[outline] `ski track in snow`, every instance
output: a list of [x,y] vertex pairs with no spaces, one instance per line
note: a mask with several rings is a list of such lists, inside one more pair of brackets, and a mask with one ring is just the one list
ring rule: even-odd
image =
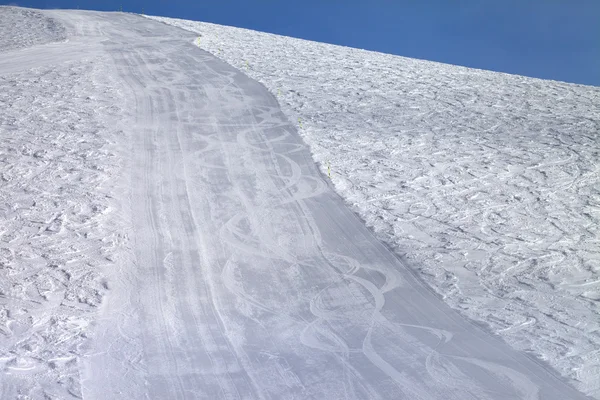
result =
[[157,17],[148,17],[200,34],[197,44],[265,85],[277,98],[288,119],[295,121],[324,175],[330,163],[334,187],[377,235],[396,250],[448,304],[473,320],[481,322],[518,349],[528,351],[549,362],[585,392],[600,399],[600,140],[600,88],[523,77],[417,60],[206,23]]
[[[0,104],[8,111],[0,116],[1,202],[0,248],[1,398],[57,398],[196,399],[200,398],[395,399],[573,399],[584,398],[543,364],[515,350],[458,315],[425,288],[415,275],[369,232],[326,183],[297,132],[267,89],[193,44],[195,35],[130,14],[45,10],[44,15],[62,23],[67,40],[3,51],[0,67]],[[8,18],[41,19],[31,10],[11,9]],[[534,322],[527,320],[511,330],[522,331]],[[44,28],[28,35],[48,36]]]

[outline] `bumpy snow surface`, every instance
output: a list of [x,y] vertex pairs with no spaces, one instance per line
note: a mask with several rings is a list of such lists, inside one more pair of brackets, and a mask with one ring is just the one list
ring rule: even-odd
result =
[[34,10],[0,7],[0,151],[0,369],[0,399],[76,398],[80,392],[78,361],[85,352],[86,340],[107,286],[103,271],[112,264],[121,232],[113,229],[116,225],[111,219],[113,206],[108,189],[119,163],[110,145],[117,142],[118,130],[107,123],[117,115],[118,95],[110,83],[105,66],[109,59],[100,57],[74,59],[66,44],[36,45],[64,39],[64,29],[53,20]]
[[[134,15],[67,11],[44,11],[0,8],[0,23],[13,23],[12,36],[18,38],[20,29],[30,39],[13,41],[0,51],[0,399],[242,399],[571,399],[586,398],[548,365],[513,347],[460,315],[429,290],[416,273],[371,233],[334,191],[330,179],[320,173],[293,122],[282,111],[276,97],[262,85],[194,44],[196,34]],[[344,194],[388,190],[369,169],[374,189],[349,184],[361,166],[355,160],[371,153],[368,133],[362,148],[349,152],[350,139],[330,152],[343,158],[332,159],[333,179]],[[364,127],[390,113],[361,110],[367,123],[351,115],[368,103],[347,103],[348,110],[331,119],[331,133],[347,116]],[[417,226],[415,214],[426,215],[426,209],[411,208],[400,214]],[[304,117],[301,131],[307,132],[319,125]],[[362,92],[362,88],[343,78],[339,86]],[[303,97],[296,89],[282,87],[287,97]],[[533,311],[550,305],[540,296]],[[589,328],[584,309],[573,308]],[[578,331],[569,340],[589,338]],[[307,73],[303,84],[309,84],[314,70]],[[576,156],[584,160],[587,154],[582,148]],[[436,254],[453,254],[442,246]],[[576,115],[581,98],[569,112]],[[580,291],[594,292],[592,283]],[[414,142],[421,136],[408,132]]]
[[46,43],[60,41],[66,39],[64,27],[54,20],[35,10],[12,7],[1,7],[0,24],[0,51],[6,51],[23,48]]

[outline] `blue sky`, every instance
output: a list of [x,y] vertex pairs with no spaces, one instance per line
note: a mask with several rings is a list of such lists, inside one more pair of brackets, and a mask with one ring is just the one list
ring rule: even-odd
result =
[[40,8],[77,8],[101,10],[118,10],[121,5],[124,11],[136,12],[189,19],[242,27],[324,42],[362,48],[405,56],[542,78],[600,86],[600,0],[342,0],[134,0],[130,1],[108,0],[0,0],[0,4],[12,4]]

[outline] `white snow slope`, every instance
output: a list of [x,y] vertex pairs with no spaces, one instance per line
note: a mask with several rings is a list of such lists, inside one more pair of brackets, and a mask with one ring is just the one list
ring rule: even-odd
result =
[[[463,69],[209,25],[171,21],[201,31],[200,43],[267,84],[280,101],[259,83],[193,44],[196,34],[131,14],[75,11],[40,11],[0,6],[0,399],[398,399],[433,400],[584,399],[569,383],[597,396],[598,340],[597,256],[598,180],[597,172],[598,90]],[[516,347],[546,359],[566,376],[561,378],[544,362],[514,348],[453,310],[422,283],[416,270],[455,308],[502,335]],[[334,185],[359,215],[407,261],[397,257],[372,234],[328,184],[328,160]],[[324,174],[320,174],[297,130],[307,139]]]
[[200,22],[149,17],[202,35],[197,44],[265,85],[275,95],[287,116],[298,123],[299,131],[325,175],[329,166],[335,188],[381,239],[392,245],[447,303],[476,322],[481,322],[516,348],[533,353],[576,382],[577,388],[600,399],[600,88],[542,80],[435,63]]

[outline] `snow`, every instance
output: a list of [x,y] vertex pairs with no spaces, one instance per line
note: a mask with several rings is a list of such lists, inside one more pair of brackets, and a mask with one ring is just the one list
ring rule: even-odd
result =
[[[0,398],[21,398],[79,398],[80,388],[78,358],[86,352],[87,337],[107,288],[104,270],[115,264],[120,233],[109,188],[111,177],[118,171],[120,163],[110,145],[119,133],[104,122],[116,116],[118,94],[106,78],[101,58],[58,64],[50,63],[30,70],[26,63],[20,63],[20,72],[4,74],[0,69],[0,222],[0,370],[7,375],[0,380]],[[21,48],[65,39],[64,32],[54,21],[34,10],[1,7],[0,12],[0,30],[9,29],[0,33],[0,52],[3,64],[18,58]]]
[[6,51],[25,48],[35,45],[61,41],[66,39],[65,29],[54,20],[35,10],[13,7],[0,6],[1,13],[0,34],[0,51]]
[[298,122],[299,131],[325,175],[329,169],[337,192],[380,238],[390,244],[450,306],[485,326],[518,349],[533,353],[576,382],[578,388],[600,400],[600,215],[600,88],[548,81],[417,60],[206,23],[157,17],[148,17],[200,34],[197,44],[265,85],[276,97],[289,119]]
[[[597,263],[598,173],[598,89],[513,77],[187,21],[164,20],[201,33],[199,45],[221,56],[227,64],[193,45],[196,34],[132,14],[34,10],[1,7],[0,12],[0,228],[0,398],[37,399],[60,398],[259,398],[564,399],[584,398],[568,382],[597,397],[598,353]],[[545,363],[512,348],[500,339],[545,359],[567,377],[561,378]],[[499,335],[494,336],[453,311],[445,302]],[[376,238],[344,201],[377,233]],[[379,239],[388,242],[401,257],[397,257]]]

